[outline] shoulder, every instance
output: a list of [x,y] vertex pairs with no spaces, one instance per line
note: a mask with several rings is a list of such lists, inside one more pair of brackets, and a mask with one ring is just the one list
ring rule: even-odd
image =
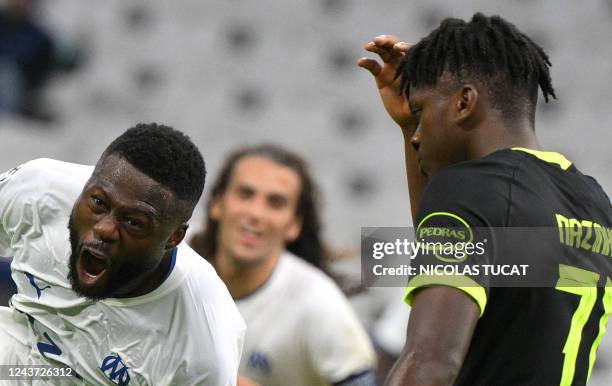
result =
[[49,174],[53,175],[56,174],[69,174],[87,171],[90,175],[93,170],[93,166],[87,165],[83,165],[56,160],[47,158],[37,158],[24,163],[12,169],[7,173],[2,174],[1,179],[7,174],[19,176],[36,177],[36,176],[43,177]]
[[199,323],[203,330],[207,325],[210,332],[223,338],[236,339],[241,336],[246,328],[243,320],[227,288],[217,274],[211,264],[198,254],[185,243],[180,243],[177,255],[177,264],[185,276],[181,290],[181,295],[189,305],[195,323]]
[[426,195],[443,198],[451,200],[455,197],[465,198],[459,195],[463,195],[468,199],[474,195],[481,195],[493,191],[497,191],[505,189],[513,180],[517,168],[522,160],[510,151],[502,150],[480,159],[462,162],[447,167],[443,169],[434,176],[429,183],[425,191]]
[[10,234],[18,229],[25,231],[22,225],[26,224],[26,228],[65,221],[66,217],[87,180],[93,171],[93,167],[68,163],[49,159],[36,159],[14,168],[0,176],[0,216],[3,220],[4,230]]
[[75,164],[51,159],[41,158],[27,162],[8,171],[0,176],[0,184],[11,189],[21,194],[29,193],[43,195],[49,192],[50,189],[55,190],[70,190],[71,188],[80,190],[93,171],[93,166]]
[[476,217],[476,222],[488,225],[499,226],[503,223],[510,197],[510,188],[515,178],[516,171],[522,160],[509,150],[501,150],[481,159],[462,162],[443,169],[432,178],[425,189],[417,215],[417,224],[423,221],[434,213],[451,213],[466,219]]
[[289,252],[285,252],[281,257],[281,268],[284,279],[290,286],[303,292],[303,291],[322,293],[330,292],[337,293],[344,297],[336,284],[325,272],[309,263],[303,259]]
[[187,243],[183,242],[178,246],[177,259],[177,265],[181,265],[186,277],[186,284],[190,291],[196,291],[199,295],[199,299],[203,304],[217,303],[217,305],[224,305],[232,310],[236,310],[235,305],[225,285],[219,277],[210,263],[191,248]]
[[226,287],[217,275],[213,267],[185,243],[181,243],[178,248],[175,269],[179,270],[183,278],[179,287],[176,307],[181,307],[183,311],[181,325],[184,330],[180,332],[191,331],[187,341],[177,340],[184,343],[184,352],[190,359],[190,370],[185,379],[192,377],[197,373],[204,377],[206,381],[216,384],[225,384],[236,374],[243,344],[246,327]]
[[330,318],[340,318],[347,316],[352,318],[354,314],[349,304],[348,300],[337,284],[326,273],[300,258],[288,252],[282,256],[284,266],[282,274],[285,289],[284,293],[291,293],[291,299],[295,302],[301,302],[299,309],[305,314],[304,317],[312,321]]

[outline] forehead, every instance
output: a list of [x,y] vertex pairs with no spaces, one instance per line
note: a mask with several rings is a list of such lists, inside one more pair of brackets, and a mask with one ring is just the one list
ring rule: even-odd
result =
[[296,171],[288,167],[263,157],[255,156],[248,156],[241,159],[235,164],[229,183],[230,186],[241,185],[247,185],[262,191],[295,196],[297,197],[301,188],[301,183],[300,178]]
[[139,203],[143,203],[151,206],[158,211],[163,212],[170,206],[173,198],[172,192],[167,188],[142,172],[133,166],[126,160],[116,155],[109,155],[97,165],[92,176],[86,185],[85,189],[91,189],[98,188],[102,190],[112,199],[122,204],[131,205]]

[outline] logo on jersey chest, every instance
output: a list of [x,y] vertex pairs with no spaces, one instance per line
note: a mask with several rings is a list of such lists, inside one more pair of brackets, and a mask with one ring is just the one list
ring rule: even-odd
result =
[[252,351],[248,358],[248,366],[253,369],[257,370],[264,374],[269,374],[271,371],[271,361],[265,353],[258,351]]
[[110,381],[120,386],[127,386],[130,381],[129,367],[125,364],[119,354],[111,353],[111,355],[106,356],[103,360],[100,366],[100,369],[106,376]]
[[37,294],[37,298],[40,299],[42,292],[43,291],[52,287],[49,285],[42,287],[40,287],[35,281],[35,280],[34,276],[29,273],[25,272],[25,274],[28,279],[30,283],[35,289]]

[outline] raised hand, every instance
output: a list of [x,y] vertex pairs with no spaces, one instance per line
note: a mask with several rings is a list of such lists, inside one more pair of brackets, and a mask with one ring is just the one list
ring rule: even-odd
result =
[[375,53],[379,56],[382,61],[382,66],[377,60],[364,57],[360,58],[357,62],[359,66],[366,69],[373,75],[384,106],[390,117],[404,130],[408,130],[411,134],[416,127],[417,122],[412,117],[406,98],[401,94],[400,85],[400,80],[395,78],[397,68],[403,57],[411,45],[401,41],[398,37],[391,35],[381,35],[376,37],[364,47],[367,51]]
[[411,145],[411,140],[417,128],[418,122],[411,114],[407,99],[401,94],[400,85],[400,79],[395,78],[397,68],[405,54],[412,45],[400,41],[397,37],[390,35],[381,35],[374,38],[372,42],[365,45],[365,50],[378,54],[382,62],[382,66],[377,60],[364,57],[358,60],[357,64],[367,70],[374,76],[384,107],[391,118],[401,127],[404,139],[405,161],[412,218],[414,223],[421,197],[427,183],[427,179],[421,172],[418,166],[418,160],[415,148]]

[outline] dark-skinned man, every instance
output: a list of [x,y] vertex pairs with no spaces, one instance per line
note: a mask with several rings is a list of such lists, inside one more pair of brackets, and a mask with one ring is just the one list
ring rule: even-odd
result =
[[[365,46],[365,50],[378,54],[383,63],[367,58],[358,59],[358,64],[374,76],[385,108],[404,134],[407,177],[415,227],[449,228],[458,224],[458,218],[467,227],[491,229],[526,227],[547,229],[552,242],[536,250],[528,250],[517,244],[515,252],[535,263],[547,265],[556,276],[553,286],[538,288],[490,286],[480,275],[465,275],[460,278],[431,275],[411,277],[405,299],[412,307],[405,346],[387,381],[391,385],[584,385],[588,380],[612,305],[610,250],[605,247],[609,242],[612,213],[609,199],[594,179],[584,175],[560,153],[542,151],[534,132],[538,87],[546,100],[554,94],[549,72],[550,61],[542,49],[513,25],[501,18],[476,14],[469,23],[458,19],[448,19],[413,47],[390,35],[379,36]],[[570,223],[602,234],[602,246],[589,248],[564,243],[562,234]],[[461,263],[464,267],[479,261],[469,259]],[[490,254],[487,262],[493,262],[496,255]]]
[[11,270],[19,292],[11,298],[11,307],[0,307],[0,363],[6,365],[50,366],[56,370],[36,379],[43,384],[189,385],[235,385],[245,326],[226,288],[208,263],[182,242],[190,216],[203,190],[205,175],[204,161],[198,149],[186,135],[167,126],[155,124],[140,124],[128,130],[111,143],[94,167],[46,159],[30,161],[0,176],[0,256],[13,256]]

